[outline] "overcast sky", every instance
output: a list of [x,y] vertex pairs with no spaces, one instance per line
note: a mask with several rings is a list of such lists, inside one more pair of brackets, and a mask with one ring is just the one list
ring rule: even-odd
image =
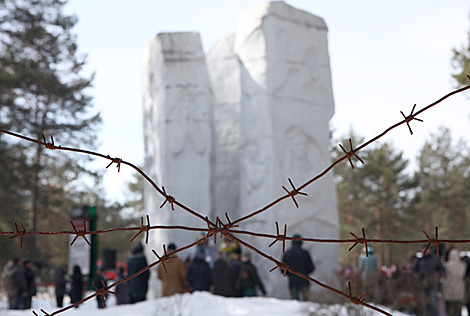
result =
[[[337,137],[345,135],[351,126],[367,140],[381,133],[388,127],[402,120],[401,111],[408,115],[415,102],[418,110],[455,89],[451,76],[453,69],[451,65],[452,48],[461,46],[468,39],[470,4],[469,0],[382,0],[346,1],[342,0],[290,0],[287,4],[322,17],[328,25],[329,48],[335,104],[335,115],[330,123]],[[99,151],[135,164],[142,164],[144,159],[142,115],[142,71],[144,48],[158,32],[195,31],[200,33],[206,53],[222,37],[236,30],[239,16],[243,10],[260,3],[259,1],[235,0],[231,1],[209,0],[162,1],[158,0],[69,0],[66,12],[78,15],[79,21],[75,29],[80,52],[88,54],[88,70],[97,73],[91,93],[94,98],[95,109],[101,111],[104,123],[97,136],[101,144]],[[413,122],[413,137],[405,126],[389,133],[383,140],[391,142],[412,161],[425,140],[442,125],[451,128],[455,138],[470,136],[470,104],[468,91],[465,95],[458,95],[419,116],[425,123]],[[110,199],[121,199],[125,182],[129,180],[132,170],[123,166],[119,175],[114,167],[106,170],[105,187]],[[103,169],[109,163],[102,160]]]

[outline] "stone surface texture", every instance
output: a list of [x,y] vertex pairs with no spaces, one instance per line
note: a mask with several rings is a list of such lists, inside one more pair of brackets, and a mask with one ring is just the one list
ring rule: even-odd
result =
[[[157,35],[148,46],[146,53],[146,66],[144,72],[144,117],[145,171],[160,187],[164,187],[167,194],[176,197],[179,202],[196,210],[203,216],[208,216],[211,208],[210,193],[210,159],[212,143],[211,130],[211,89],[200,36],[196,33],[163,33]],[[201,227],[201,220],[194,217],[179,208],[173,212],[168,202],[162,209],[160,205],[166,200],[148,183],[145,188],[145,208],[149,214],[152,225],[186,226],[190,227],[197,226]],[[181,247],[195,240],[196,236],[192,232],[181,230],[153,230],[150,234],[150,242],[145,252],[150,260],[156,259],[151,250],[162,253],[163,245],[172,242]]]
[[[292,7],[281,1],[263,3],[247,10],[242,14],[237,31],[223,39],[205,56],[197,33],[160,33],[150,44],[146,52],[144,78],[144,127],[146,156],[145,171],[179,201],[196,211],[215,220],[217,215],[225,220],[225,211],[234,220],[260,209],[286,193],[281,186],[291,189],[288,178],[298,187],[321,172],[330,165],[328,124],[334,112],[334,108],[327,40],[327,28],[323,19]],[[336,190],[331,172],[303,190],[308,196],[297,196],[298,209],[289,198],[266,212],[241,223],[240,229],[275,234],[275,221],[282,228],[288,224],[288,236],[298,233],[305,237],[318,238],[339,238],[339,227],[336,200]],[[148,185],[145,192],[145,203],[153,225],[177,225],[204,227],[204,222],[180,209],[173,211],[168,207],[158,208],[164,200]],[[316,271],[310,276],[332,286],[337,286],[335,271],[339,263],[339,244],[303,243],[314,259]],[[275,264],[253,253],[252,260],[256,265],[270,296],[288,298],[287,280],[278,271],[268,272]],[[163,243],[176,242],[179,247],[194,241],[198,234],[171,230],[151,231],[150,250],[161,251]],[[237,236],[279,261],[282,256],[281,242],[268,249],[271,240],[241,235]],[[312,284],[311,291],[320,297],[326,290]]]

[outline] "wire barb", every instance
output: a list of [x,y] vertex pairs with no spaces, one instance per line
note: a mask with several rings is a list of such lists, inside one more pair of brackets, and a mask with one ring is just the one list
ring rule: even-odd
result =
[[414,105],[411,112],[409,116],[405,116],[405,115],[401,110],[400,112],[404,118],[409,130],[412,136],[413,134],[413,133],[409,123],[410,122],[413,120],[417,120],[418,121],[423,122],[423,120],[416,118],[414,114],[413,113],[415,109],[416,105],[415,103]]
[[359,298],[357,297],[352,296],[351,286],[350,281],[348,281],[349,295],[349,299],[351,302],[352,303],[356,305],[363,305],[364,301],[364,297],[366,293],[363,292],[361,296]]
[[87,230],[86,227],[86,223],[87,222],[83,221],[84,230],[82,231],[83,230],[78,231],[75,226],[73,222],[74,221],[70,221],[76,234],[75,238],[72,241],[70,245],[71,246],[74,244],[78,237],[82,237],[86,242],[89,246],[91,246],[90,242],[87,240],[86,235]]
[[57,148],[54,144],[54,140],[52,135],[51,138],[51,143],[47,143],[47,142],[43,133],[41,134],[43,139],[45,148],[53,150]]
[[149,232],[151,229],[150,221],[149,219],[149,215],[146,216],[147,221],[147,225],[144,225],[143,221],[143,217],[141,217],[141,224],[140,231],[128,242],[131,242],[143,232],[146,232],[146,239],[145,243],[148,244]]
[[284,234],[282,235],[279,234],[279,226],[277,221],[275,222],[276,228],[276,235],[277,235],[275,239],[268,247],[270,247],[276,243],[278,241],[282,241],[282,250],[284,254],[285,252],[285,245],[287,230],[287,224],[285,224],[284,229]]
[[163,193],[165,198],[165,200],[160,206],[161,209],[167,202],[171,205],[172,212],[173,211],[175,210],[174,205],[174,204],[176,201],[174,197],[170,195],[167,195],[167,194],[164,187],[162,186]]
[[[45,311],[43,310],[45,309],[40,309],[41,312],[44,313],[45,316],[50,316],[50,314]],[[40,316],[34,311],[32,311],[35,316]]]
[[114,163],[118,164],[116,166],[118,170],[118,174],[120,171],[121,162],[124,161],[120,158],[112,158],[108,155],[107,157],[110,159],[111,159],[111,161],[106,168],[106,169],[110,167],[113,163]]
[[352,141],[353,140],[349,139],[350,150],[348,153],[345,149],[342,145],[343,144],[339,144],[340,147],[343,151],[348,159],[349,162],[352,168],[353,170],[354,168],[354,166],[351,159],[352,157],[356,157],[363,165],[364,163],[364,161],[357,155],[353,149],[352,142]]
[[367,241],[364,228],[362,228],[362,230],[363,238],[360,238],[353,233],[351,231],[350,234],[355,238],[355,242],[349,249],[350,252],[357,244],[363,244],[365,245],[366,253],[366,257],[369,257],[369,255]]
[[22,231],[20,231],[16,222],[14,223],[16,231],[16,235],[10,237],[7,239],[12,239],[18,237],[20,237],[20,248],[22,248],[23,244],[23,238],[26,234],[26,230],[24,225],[22,224],[24,223],[20,223],[21,227],[22,227]]
[[110,291],[108,289],[105,284],[103,279],[101,279],[101,282],[103,287],[99,289],[98,289],[93,281],[92,280],[92,284],[96,291],[96,293],[102,297],[103,306],[106,307],[106,294],[110,293],[108,294],[118,295],[118,293]]
[[286,192],[293,200],[293,201],[297,208],[299,208],[299,206],[295,198],[295,196],[299,194],[299,195],[308,196],[308,194],[303,192],[301,192],[297,189],[296,188],[290,178],[288,178],[288,180],[292,188],[292,191],[290,191],[284,186],[281,187],[286,191]]
[[152,250],[153,254],[159,259],[165,271],[165,273],[168,273],[165,264],[165,262],[167,262],[171,259],[178,258],[175,256],[170,256],[167,252],[165,244],[163,246],[164,255],[161,258],[155,250]]
[[281,262],[276,261],[275,263],[278,264],[268,272],[273,272],[275,270],[279,268],[282,270],[283,270],[283,276],[285,277],[289,268],[289,265],[285,264],[287,263]]
[[428,234],[424,231],[422,231],[425,235],[428,240],[428,243],[425,249],[423,255],[429,249],[430,245],[436,245],[436,253],[438,257],[440,256],[439,253],[439,249],[438,232],[438,227],[435,227],[435,232],[436,238],[430,238]]

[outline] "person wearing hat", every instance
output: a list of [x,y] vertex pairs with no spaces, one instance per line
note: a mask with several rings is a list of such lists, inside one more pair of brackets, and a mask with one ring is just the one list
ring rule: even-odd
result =
[[[307,276],[315,271],[315,266],[311,257],[308,251],[302,248],[302,240],[292,240],[291,248],[286,251],[281,260],[288,265],[293,270]],[[291,299],[300,300],[307,300],[310,282],[308,280],[287,271],[286,275],[288,276],[289,282],[289,288]],[[300,234],[295,234],[293,238],[301,238]],[[285,271],[280,270],[282,274]]]
[[[147,270],[135,277],[129,280],[130,284],[131,299],[131,303],[141,302],[145,300],[148,289],[148,280],[151,273]],[[143,247],[140,242],[131,252],[128,262],[128,274],[133,275],[147,266],[147,261],[143,251]]]
[[210,266],[206,260],[206,256],[203,248],[199,248],[193,259],[191,261],[188,267],[187,274],[187,280],[192,291],[209,291],[212,281],[212,274]]
[[[186,268],[184,262],[174,254],[172,254],[171,257],[175,257],[168,261],[159,264],[157,270],[157,276],[162,282],[162,297],[170,296],[176,294],[180,293],[184,293],[185,288],[186,284],[186,276],[187,278]],[[175,243],[170,243],[167,249],[168,249],[169,254],[177,249]]]
[[367,244],[367,251],[365,246],[359,256],[358,267],[360,276],[363,287],[366,294],[366,299],[372,301],[376,301],[378,298],[378,285],[380,272],[379,267],[378,259],[373,248]]

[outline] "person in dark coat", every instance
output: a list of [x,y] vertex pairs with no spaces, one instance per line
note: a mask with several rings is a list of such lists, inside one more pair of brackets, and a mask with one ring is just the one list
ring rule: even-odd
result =
[[5,289],[8,295],[9,309],[20,309],[23,307],[24,299],[28,295],[26,281],[23,266],[21,263],[21,259],[15,258],[9,262],[6,268],[4,280],[5,282]]
[[80,267],[76,264],[73,268],[73,272],[71,277],[70,280],[70,286],[71,284],[70,292],[71,304],[75,304],[83,299],[83,290],[84,286],[83,275],[82,275]]
[[[239,247],[234,250],[232,254],[229,262],[229,266],[233,273],[236,283],[236,281],[238,277],[241,265],[242,264],[241,259],[241,248]],[[235,288],[235,297],[242,297],[243,293]]]
[[[117,301],[117,305],[129,304],[131,301],[129,282],[124,282],[117,285],[116,284]],[[117,283],[125,278],[125,274],[124,269],[123,267],[119,267],[117,274]]]
[[250,297],[257,296],[257,292],[256,288],[259,288],[263,295],[267,295],[263,284],[259,276],[256,268],[251,262],[251,257],[249,253],[243,253],[242,256],[242,264],[241,264],[235,287],[244,297]]
[[[129,280],[130,286],[131,299],[131,303],[134,303],[146,300],[146,296],[148,289],[148,281],[150,273],[147,269],[146,271],[135,277]],[[143,247],[140,242],[131,252],[128,262],[128,274],[132,275],[136,273],[144,268],[148,266],[146,258],[143,252]]]
[[[97,269],[96,272],[94,280],[94,284],[97,290],[99,290],[103,288],[103,287],[107,287],[107,280],[104,274],[104,273],[103,269]],[[105,302],[107,295],[108,294],[104,294],[104,296],[102,295],[97,295],[96,297],[99,310],[106,307]]]
[[427,247],[427,245],[423,245],[423,256],[419,258],[414,267],[413,271],[421,283],[421,289],[419,294],[421,303],[420,308],[424,314],[434,316],[438,314],[438,292],[440,284],[440,279],[444,276],[446,271],[440,259],[435,255],[435,247]]
[[211,270],[209,264],[205,260],[205,254],[202,252],[198,252],[191,261],[188,267],[187,278],[189,285],[193,291],[209,291],[211,285],[212,279]]
[[214,264],[214,267],[212,271],[213,288],[213,292],[215,295],[219,295],[227,297],[231,297],[235,296],[235,285],[236,277],[233,270],[229,266],[225,258],[226,254],[223,252],[219,252],[217,259]]
[[66,290],[67,279],[66,281],[67,266],[66,265],[63,265],[55,271],[55,275],[54,279],[57,307],[63,307],[63,300]]
[[[315,266],[310,255],[308,251],[302,248],[302,240],[293,240],[291,248],[286,251],[282,258],[282,262],[286,263],[291,269],[302,274],[307,276],[315,271]],[[309,281],[303,278],[289,272],[287,274],[289,281],[289,285],[290,295],[292,299],[299,300],[307,300],[308,289],[310,284]],[[292,237],[301,238],[300,234],[296,234]],[[281,274],[285,272],[281,270]]]
[[25,261],[24,262],[24,269],[26,284],[26,288],[27,296],[24,297],[24,309],[30,309],[31,307],[32,301],[32,297],[36,295],[37,293],[36,278],[36,274],[34,265],[31,261],[27,260]]

